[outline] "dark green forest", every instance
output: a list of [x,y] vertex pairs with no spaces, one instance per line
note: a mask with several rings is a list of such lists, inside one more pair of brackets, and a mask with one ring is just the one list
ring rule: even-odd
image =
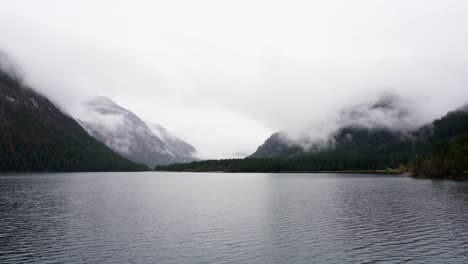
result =
[[[467,178],[468,162],[468,112],[458,110],[449,113],[445,116],[411,133],[396,132],[383,129],[373,129],[354,127],[341,128],[333,137],[335,147],[313,152],[298,152],[298,146],[268,145],[266,147],[280,149],[286,158],[258,158],[250,157],[243,159],[210,160],[156,167],[155,170],[168,171],[213,171],[236,172],[286,172],[315,171],[389,171],[402,173],[408,171],[412,171],[414,176],[421,177],[434,177]],[[278,139],[274,139],[274,144],[280,144]],[[294,151],[294,157],[290,156]]]
[[100,142],[88,135],[84,129],[72,118],[62,112],[44,97],[23,86],[17,79],[0,71],[0,171],[125,171],[148,170],[145,165],[136,164],[119,156]]
[[[299,146],[286,144],[279,133],[274,134],[251,156],[244,159],[209,160],[162,166],[157,166],[154,170],[165,171],[209,171],[242,172],[363,171],[405,172],[410,170],[415,177],[467,178],[468,162],[468,112],[466,107],[449,113],[443,117],[416,130],[403,132],[380,128],[372,129],[354,126],[343,127],[330,136],[327,147],[313,147],[309,150],[305,150]],[[65,114],[46,98],[23,86],[19,80],[0,71],[0,171],[128,171],[147,170],[146,166],[134,163],[120,156],[92,137],[72,118]]]
[[415,154],[411,161],[411,165],[413,176],[426,178],[450,178],[455,179],[468,178],[468,134],[464,134],[466,135],[460,136],[453,140],[435,143],[432,146],[431,151]]

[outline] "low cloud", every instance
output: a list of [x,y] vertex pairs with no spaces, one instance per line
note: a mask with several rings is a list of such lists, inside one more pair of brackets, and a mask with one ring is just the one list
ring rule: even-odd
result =
[[12,58],[7,54],[1,50],[0,51],[0,71],[8,75],[8,76],[21,82],[23,82],[23,75],[20,70],[18,64],[14,62]]
[[[37,1],[19,0],[4,3],[0,12],[0,47],[18,63],[24,74],[25,81],[72,114],[77,113],[82,102],[96,95],[112,97],[118,103],[148,121],[160,124],[197,147],[202,158],[238,157],[254,151],[272,132],[283,131],[291,138],[312,141],[325,138],[339,126],[354,122],[366,127],[381,126],[402,130],[420,125],[464,104],[468,98],[468,26],[468,2],[451,0],[381,1],[267,1],[263,0],[227,2],[211,1],[109,1]],[[374,106],[384,93],[396,95],[390,109]]]
[[391,130],[407,132],[418,128],[421,124],[422,120],[417,110],[412,108],[411,102],[407,99],[402,98],[396,94],[388,93],[384,93],[377,101],[365,103],[343,109],[339,115],[338,124],[343,127],[350,126],[354,126],[372,129],[373,128],[383,128]]
[[329,116],[328,121],[321,126],[304,130],[299,133],[292,133],[282,132],[281,139],[287,144],[293,146],[300,146],[306,150],[311,151],[309,150],[333,147],[333,136],[343,128],[352,127],[370,129],[384,129],[401,133],[404,135],[413,132],[425,123],[424,118],[422,118],[420,111],[411,100],[390,92],[383,92],[376,100],[345,106],[340,110]]

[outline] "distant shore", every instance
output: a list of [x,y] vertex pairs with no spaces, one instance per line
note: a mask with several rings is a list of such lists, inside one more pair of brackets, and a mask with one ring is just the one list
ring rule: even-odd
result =
[[265,172],[259,171],[238,171],[234,172],[230,171],[213,171],[193,170],[175,171],[167,170],[156,170],[154,171],[161,172],[183,172],[206,173],[333,173],[356,174],[383,174],[396,175],[409,176],[399,173],[398,171],[392,170],[352,170],[332,171],[270,171],[272,172],[264,171]]
[[411,172],[406,172],[402,173],[397,170],[393,169],[386,170],[352,170],[330,171],[269,171],[271,172],[265,171],[238,171],[234,172],[230,171],[218,171],[186,170],[182,171],[160,170],[155,170],[158,172],[171,172],[206,173],[265,173],[272,173],[276,174],[287,173],[291,174],[310,173],[322,174],[329,173],[352,174],[374,174],[391,175],[395,175],[403,177],[408,177],[416,179],[424,179],[445,180],[468,181],[468,171],[465,171],[463,175],[459,176],[445,177],[435,177],[417,176],[413,176]]

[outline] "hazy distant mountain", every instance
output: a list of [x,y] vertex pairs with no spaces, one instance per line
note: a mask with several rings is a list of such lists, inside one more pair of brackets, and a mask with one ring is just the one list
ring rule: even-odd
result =
[[169,148],[172,153],[179,157],[177,162],[185,162],[192,161],[195,159],[191,156],[197,151],[193,146],[182,140],[169,133],[165,128],[160,125],[146,122],[147,126],[150,128],[154,135],[155,135],[165,143]]
[[84,129],[72,118],[65,114],[47,99],[21,84],[10,72],[8,74],[0,69],[0,171],[102,171],[139,170],[148,169],[143,165],[136,164],[120,156],[100,142],[88,135]]
[[179,162],[186,162],[194,160],[192,156],[196,151],[194,147],[172,135],[165,129],[161,126],[154,124],[148,124],[142,120],[132,112],[118,105],[110,99],[106,97],[96,97],[85,104],[86,111],[78,117],[78,121],[89,134],[123,156],[133,161],[146,164],[151,167],[163,164],[169,164]]
[[468,118],[467,105],[449,113],[445,116],[421,127],[415,127],[411,123],[410,113],[395,102],[394,98],[387,98],[370,105],[350,108],[342,111],[340,117],[344,122],[342,127],[338,129],[320,142],[304,144],[300,141],[289,140],[287,135],[281,132],[275,133],[262,144],[250,157],[255,158],[293,158],[309,156],[314,156],[333,153],[360,155],[364,154],[377,156],[391,154],[397,157],[405,159],[405,153],[411,153],[420,142],[427,142],[450,139],[468,132]]
[[287,135],[281,132],[276,132],[269,137],[264,143],[257,148],[256,152],[249,156],[255,158],[273,158],[284,157],[291,158],[295,156],[304,152],[304,150],[301,146],[289,143],[288,140]]
[[330,135],[327,139],[309,147],[305,148],[298,143],[288,140],[285,135],[278,133],[273,134],[265,143],[258,147],[257,151],[250,156],[252,158],[298,158],[307,156],[333,152],[338,153],[368,153],[377,154],[393,153],[410,149],[416,141],[411,135],[403,132],[391,130],[387,128],[367,128],[356,126],[349,126],[340,129]]
[[[393,169],[401,173],[406,172],[408,166],[415,177],[434,177],[458,179],[468,179],[468,112],[459,108],[438,119],[417,129],[396,130],[396,126],[386,126],[370,127],[358,122],[353,125],[347,125],[338,129],[328,137],[317,142],[297,141],[290,140],[284,133],[275,133],[250,157],[242,159],[210,160],[164,166],[158,166],[155,170],[170,171],[214,171],[237,172],[270,172],[309,171],[358,171],[363,170],[368,171]],[[369,118],[369,113],[357,116],[366,116],[364,124],[378,124]],[[399,113],[392,110],[391,113]]]

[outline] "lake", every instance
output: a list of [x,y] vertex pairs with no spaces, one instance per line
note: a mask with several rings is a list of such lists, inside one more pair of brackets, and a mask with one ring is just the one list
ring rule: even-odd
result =
[[253,174],[139,172],[130,173],[0,174],[0,263],[244,263],[468,263],[468,182],[420,180],[396,176],[336,174]]

